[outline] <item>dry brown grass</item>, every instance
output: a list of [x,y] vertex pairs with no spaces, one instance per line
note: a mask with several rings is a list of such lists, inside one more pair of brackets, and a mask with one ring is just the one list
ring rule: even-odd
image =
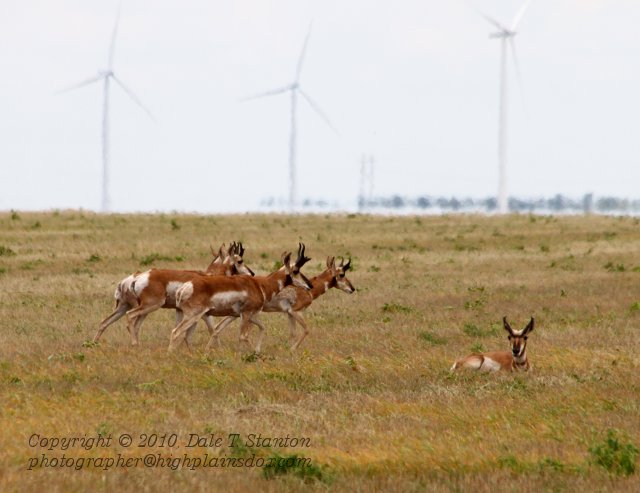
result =
[[[170,484],[190,490],[285,491],[298,489],[356,491],[567,491],[640,491],[638,474],[620,478],[590,463],[589,447],[603,439],[608,429],[620,429],[630,442],[640,445],[639,359],[640,291],[640,225],[638,219],[601,217],[473,216],[408,217],[235,215],[231,216],[120,215],[103,216],[80,212],[0,214],[0,403],[0,491],[161,490]],[[124,319],[108,329],[99,347],[82,346],[92,338],[100,320],[112,310],[114,284],[131,272],[146,269],[140,262],[152,253],[160,254],[153,267],[202,268],[210,261],[209,243],[244,241],[247,262],[255,271],[269,272],[282,251],[304,241],[313,260],[304,268],[308,274],[321,271],[326,255],[352,256],[354,271],[349,276],[359,292],[350,296],[335,290],[322,297],[305,315],[313,331],[296,354],[288,352],[286,319],[280,314],[262,316],[268,326],[262,357],[254,360],[237,341],[237,324],[222,336],[223,348],[204,354],[205,326],[198,326],[195,353],[166,351],[174,314],[166,310],[152,314],[141,328],[141,347],[131,349]],[[300,454],[323,468],[323,479],[303,481],[292,473],[266,480],[259,468],[175,470],[144,468],[113,470],[26,469],[30,456],[63,454],[28,447],[29,435],[87,436],[99,433],[177,433],[181,445],[189,433],[202,433],[310,437],[311,448],[255,450],[261,456]],[[535,371],[525,375],[449,374],[453,360],[475,348],[507,349],[507,340],[498,323],[504,314],[519,328],[534,314],[537,326],[530,338],[529,352]],[[182,456],[186,448],[124,448],[116,444],[105,450],[67,450],[68,457],[140,457],[149,452]],[[254,453],[226,449],[188,450],[190,456]]]

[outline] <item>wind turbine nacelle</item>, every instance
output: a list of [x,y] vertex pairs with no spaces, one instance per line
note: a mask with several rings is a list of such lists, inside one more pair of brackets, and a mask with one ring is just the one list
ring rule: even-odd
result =
[[489,38],[492,39],[498,39],[509,38],[514,36],[518,33],[514,31],[510,31],[504,30],[506,31],[501,31],[489,34]]

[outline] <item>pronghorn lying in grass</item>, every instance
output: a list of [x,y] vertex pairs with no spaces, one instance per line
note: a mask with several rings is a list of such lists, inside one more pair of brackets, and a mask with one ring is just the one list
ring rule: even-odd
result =
[[[282,312],[287,314],[289,324],[291,349],[295,350],[302,342],[309,333],[309,329],[305,320],[300,312],[310,306],[312,302],[331,288],[337,288],[347,293],[353,293],[355,289],[345,274],[351,264],[351,259],[344,265],[344,258],[338,267],[335,263],[335,257],[327,257],[326,268],[321,274],[310,279],[312,289],[308,290],[295,286],[290,286],[284,289],[269,301],[265,303],[262,309],[263,312]],[[207,349],[214,343],[219,346],[219,335],[225,327],[229,325],[237,317],[227,317],[216,327],[208,344]],[[294,343],[296,322],[302,326],[304,332]]]
[[511,345],[511,351],[503,351],[480,353],[474,353],[467,356],[456,361],[451,368],[451,371],[461,368],[489,371],[525,371],[530,370],[531,366],[527,358],[526,349],[528,334],[534,330],[534,320],[533,316],[525,328],[519,331],[513,330],[507,321],[503,316],[503,324],[505,329],[509,334],[508,338]]
[[231,277],[215,276],[200,276],[184,284],[177,292],[177,308],[183,312],[184,317],[173,330],[169,347],[170,351],[176,349],[182,341],[188,338],[199,318],[205,315],[214,316],[232,316],[241,317],[240,340],[248,342],[248,323],[256,324],[261,331],[254,351],[259,354],[265,328],[256,316],[267,302],[271,300],[287,286],[292,284],[307,289],[313,288],[310,282],[299,269],[310,259],[304,256],[304,245],[300,244],[296,261],[292,265],[290,261],[291,253],[284,253],[282,257],[283,267],[267,276],[235,276]]
[[192,271],[152,269],[143,273],[137,272],[127,277],[118,284],[115,292],[116,306],[114,311],[102,321],[92,341],[97,342],[107,328],[125,315],[129,314],[129,322],[128,327],[133,345],[137,345],[139,329],[146,315],[158,308],[175,308],[175,290],[186,280],[190,279],[195,275],[233,275],[238,273],[254,275],[252,271],[244,265],[242,257],[244,250],[243,246],[234,242],[228,250],[223,244],[214,258],[205,271]]

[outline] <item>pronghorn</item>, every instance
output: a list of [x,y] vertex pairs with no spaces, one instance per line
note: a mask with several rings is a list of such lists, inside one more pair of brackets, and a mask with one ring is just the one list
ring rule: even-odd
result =
[[300,244],[296,261],[292,265],[290,261],[291,253],[283,253],[282,258],[283,267],[268,275],[259,277],[241,276],[226,277],[218,276],[202,276],[184,284],[177,292],[177,307],[184,313],[184,318],[173,329],[169,346],[170,351],[174,350],[193,330],[198,319],[206,314],[212,316],[237,316],[241,318],[240,340],[248,343],[247,330],[249,322],[258,325],[260,332],[255,349],[256,354],[260,352],[265,327],[257,317],[263,306],[287,286],[293,284],[309,290],[313,286],[299,269],[310,259],[304,256],[304,245]]
[[[101,322],[99,328],[94,337],[93,341],[97,343],[106,329],[130,311],[131,312],[140,307],[140,301],[139,296],[142,284],[149,281],[152,272],[153,279],[157,279],[158,275],[162,272],[171,277],[191,277],[195,275],[232,275],[238,273],[254,275],[252,271],[244,265],[242,257],[244,249],[241,243],[237,244],[234,242],[228,250],[223,244],[216,255],[211,247],[214,258],[205,271],[151,270],[144,273],[136,272],[118,283],[114,296],[116,301],[115,310]],[[146,315],[154,310],[150,310],[140,317],[138,312],[138,328],[133,333],[129,324],[128,327],[133,345],[137,345],[139,328]],[[168,304],[162,306],[168,308],[175,308],[175,305],[171,306],[171,299]]]
[[[310,279],[312,289],[308,290],[295,286],[288,286],[269,301],[265,303],[262,309],[263,312],[282,312],[287,314],[290,332],[289,337],[292,351],[298,348],[309,332],[307,324],[300,312],[310,306],[312,302],[332,288],[337,288],[347,293],[355,293],[355,288],[346,276],[346,271],[350,268],[351,259],[345,264],[343,259],[338,267],[335,263],[335,257],[327,257],[326,268],[321,274]],[[214,342],[219,345],[218,337],[222,330],[232,322],[236,317],[231,316],[226,318],[216,326],[208,347]],[[304,332],[298,340],[294,342],[296,321],[302,326]]]
[[528,334],[534,330],[534,320],[533,316],[525,328],[519,331],[513,330],[504,316],[503,318],[503,324],[505,329],[509,334],[508,338],[511,345],[511,351],[501,351],[481,353],[474,353],[467,356],[456,361],[451,368],[451,371],[461,368],[489,371],[527,371],[532,368],[527,358],[526,349]]

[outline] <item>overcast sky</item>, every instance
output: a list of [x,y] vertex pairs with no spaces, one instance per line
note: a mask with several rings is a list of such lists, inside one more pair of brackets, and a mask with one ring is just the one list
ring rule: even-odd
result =
[[[497,156],[499,41],[487,38],[493,28],[463,0],[123,0],[115,57],[115,72],[157,117],[154,122],[116,86],[111,92],[111,196],[113,211],[185,211],[218,212],[256,210],[264,197],[287,198],[290,97],[283,95],[241,103],[238,99],[290,83],[309,23],[314,21],[300,84],[327,114],[340,134],[336,135],[303,100],[299,102],[298,151],[299,197],[327,198],[346,208],[354,206],[359,187],[360,157],[364,152],[376,156],[374,194],[495,196],[497,187]],[[534,198],[561,193],[577,197],[585,193],[640,198],[640,2],[636,0],[533,0],[520,26],[516,42],[524,89],[519,92],[512,63],[509,67],[508,194]],[[0,15],[0,210],[68,208],[99,210],[101,199],[101,140],[102,84],[98,83],[58,95],[54,93],[94,75],[107,66],[107,52],[119,2],[115,0],[1,0]],[[509,24],[523,2],[519,0],[474,0],[474,6]]]

